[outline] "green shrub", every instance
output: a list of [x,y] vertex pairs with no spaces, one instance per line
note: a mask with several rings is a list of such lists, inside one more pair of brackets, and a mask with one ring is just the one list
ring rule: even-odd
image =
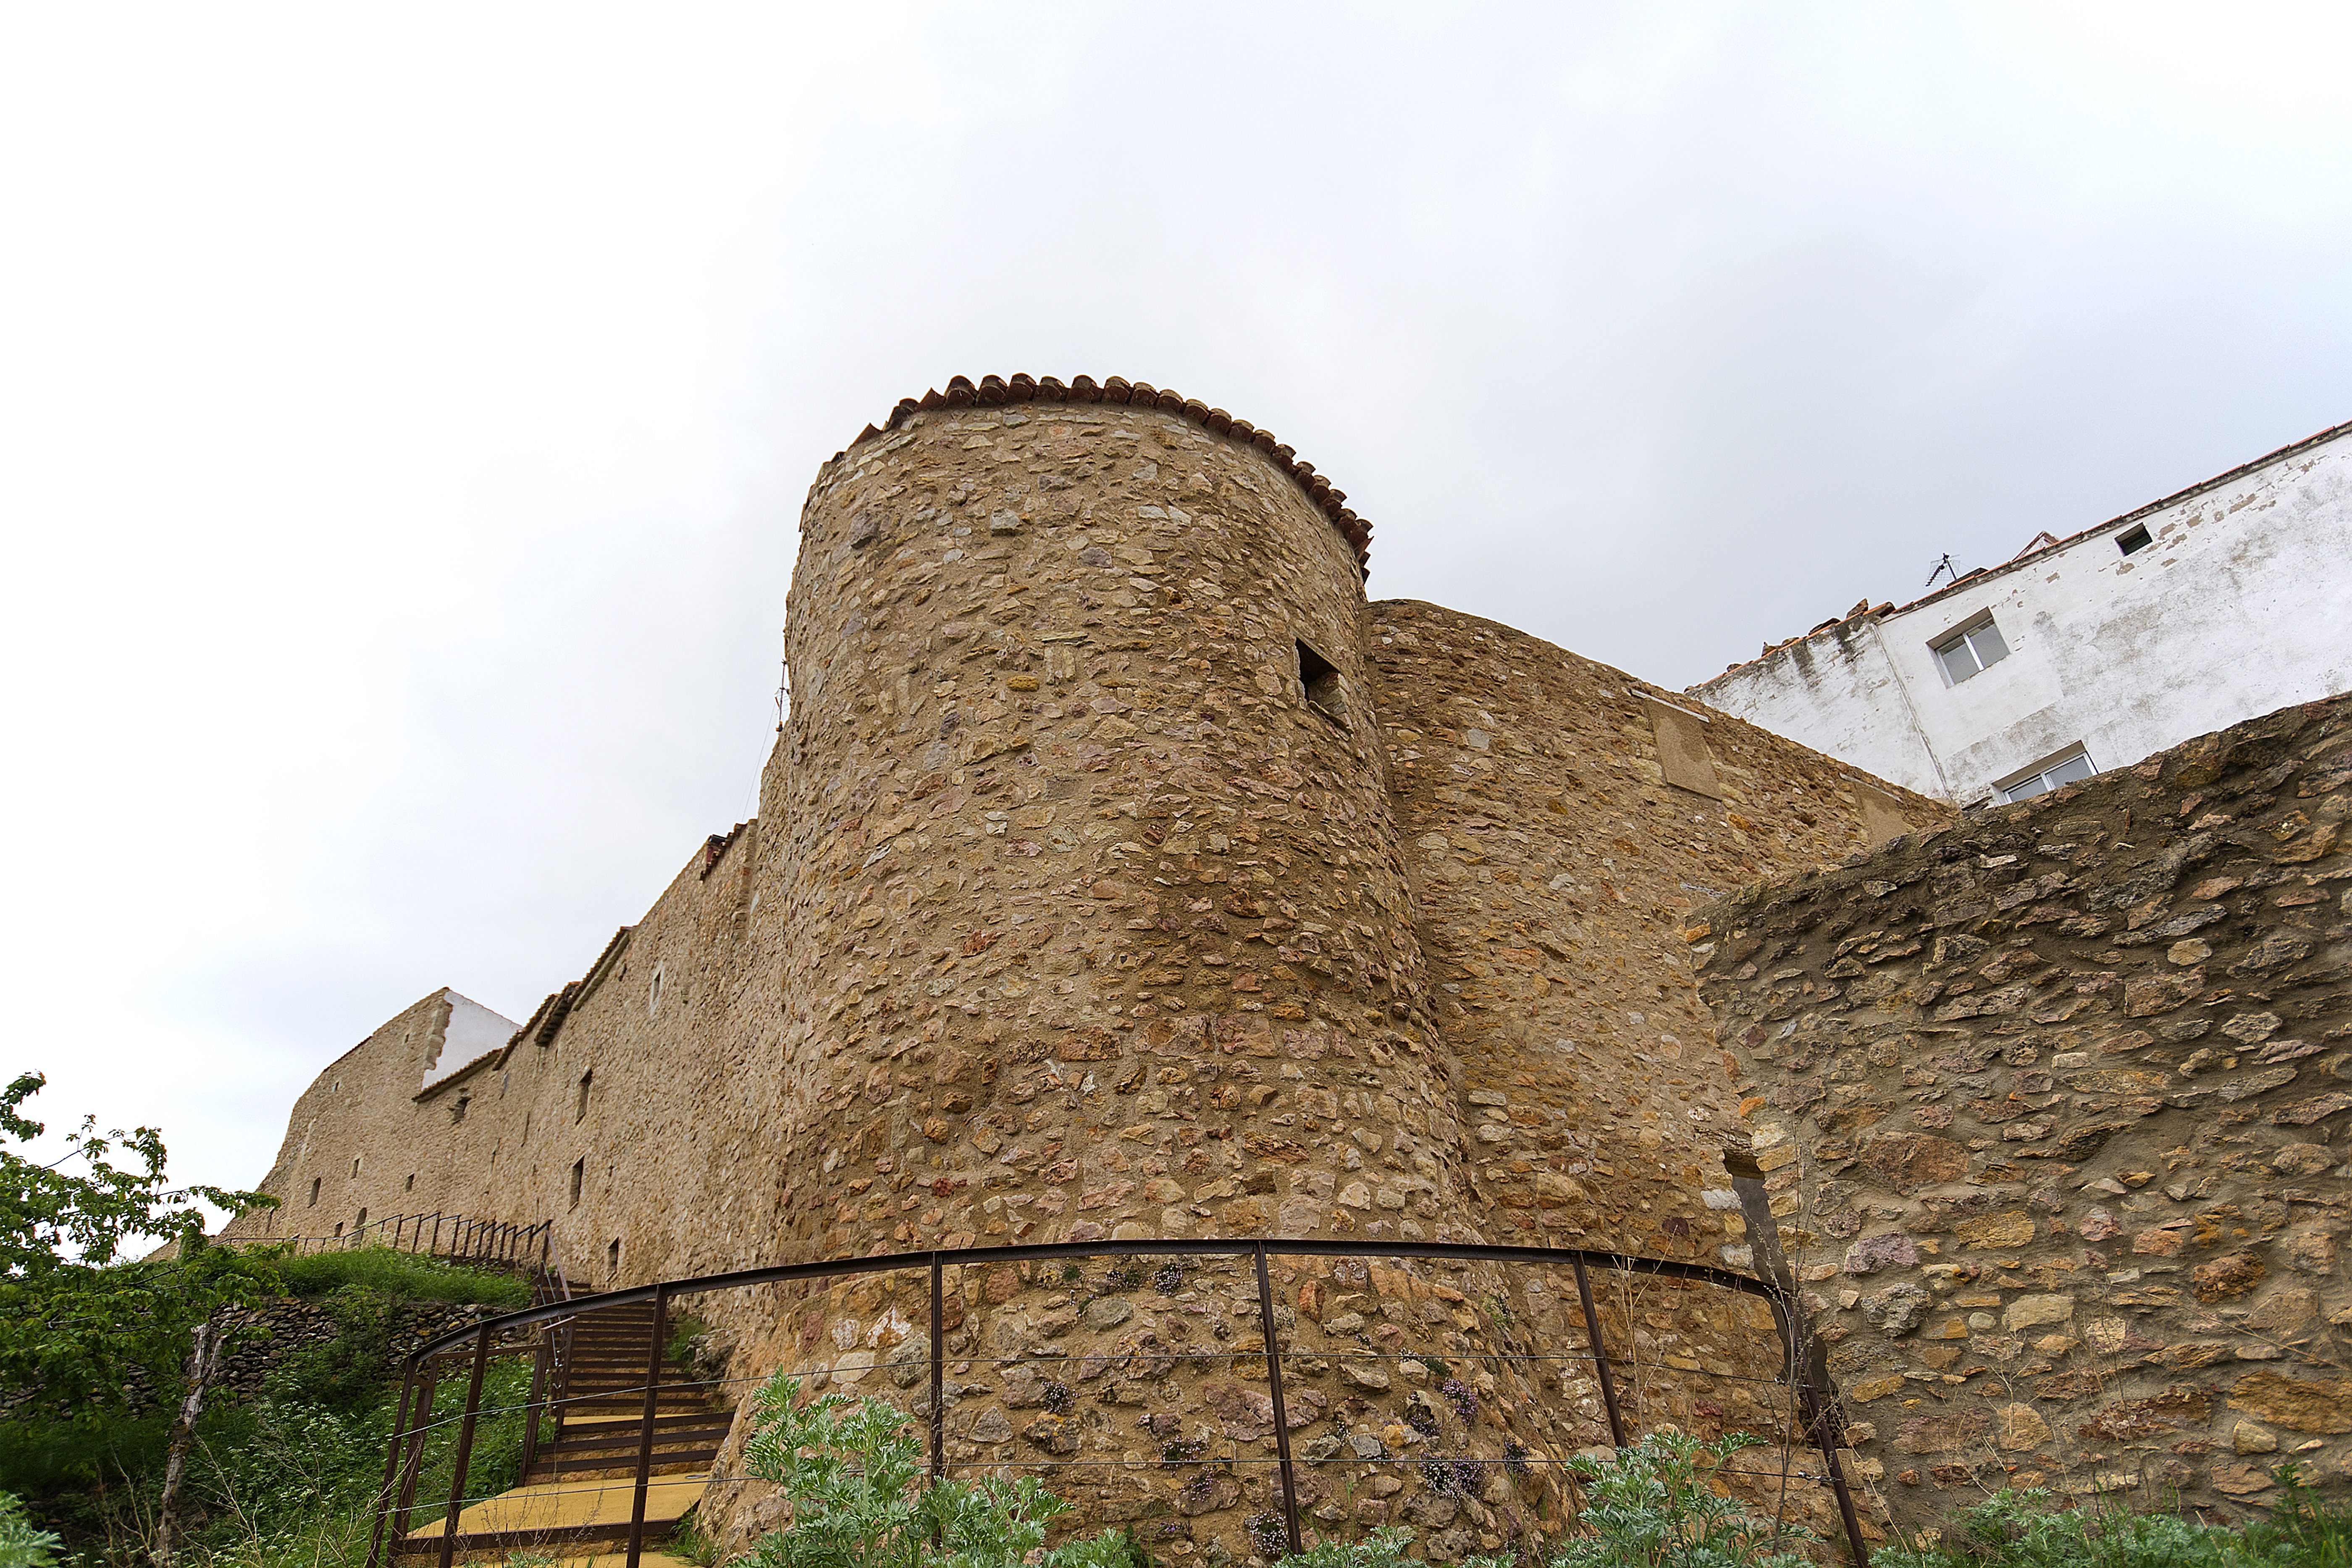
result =
[[265,1253],[276,1265],[289,1293],[299,1297],[318,1297],[346,1290],[363,1291],[399,1300],[492,1304],[519,1310],[531,1304],[529,1281],[515,1275],[467,1269],[427,1257],[376,1246],[295,1256],[272,1250]]
[[1139,1551],[1129,1535],[1116,1531],[1044,1548],[1047,1524],[1069,1508],[1034,1479],[945,1479],[925,1487],[922,1445],[908,1432],[908,1416],[885,1402],[831,1394],[798,1408],[800,1382],[779,1372],[755,1393],[754,1430],[743,1455],[747,1473],[784,1487],[792,1505],[793,1525],[761,1537],[751,1556],[758,1568],[1139,1568]]
[[1956,1515],[1952,1528],[1934,1543],[1886,1548],[1874,1554],[1874,1568],[2352,1568],[2352,1512],[2320,1503],[2290,1463],[2279,1470],[2284,1490],[2268,1514],[2239,1528],[2218,1527],[2168,1513],[2136,1513],[2119,1506],[2053,1511],[2046,1490],[2005,1490]]
[[26,1516],[23,1502],[13,1495],[0,1491],[0,1568],[50,1568],[61,1542],[56,1534],[37,1529]]
[[1553,1559],[1553,1568],[1812,1568],[1801,1552],[1779,1548],[1818,1539],[1810,1530],[1756,1519],[1738,1500],[1717,1495],[1700,1469],[1720,1468],[1734,1453],[1762,1441],[1749,1434],[1731,1433],[1711,1445],[1684,1433],[1662,1430],[1603,1460],[1579,1458],[1569,1465],[1587,1491],[1579,1534],[1567,1541]]

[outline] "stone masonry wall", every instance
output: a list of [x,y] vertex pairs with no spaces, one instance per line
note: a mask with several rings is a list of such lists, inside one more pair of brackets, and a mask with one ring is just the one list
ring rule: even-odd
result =
[[[437,992],[338,1061],[303,1100],[267,1186],[303,1208],[237,1222],[325,1234],[327,1218],[440,1209],[555,1226],[556,1253],[575,1283],[599,1289],[769,1263],[1023,1240],[1285,1236],[1360,1239],[1367,1260],[1280,1266],[1277,1324],[1297,1351],[1286,1393],[1315,1529],[1344,1533],[1404,1517],[1468,1551],[1560,1524],[1567,1503],[1550,1460],[1606,1439],[1570,1282],[1534,1273],[1387,1266],[1382,1239],[1587,1242],[1674,1257],[1744,1258],[1715,1143],[1736,1112],[1678,934],[1690,905],[1745,879],[1827,862],[1948,812],[1520,633],[1422,604],[1366,605],[1354,534],[1276,451],[1160,407],[1108,402],[912,409],[824,465],[809,495],[788,612],[793,712],[762,776],[759,819],[702,845],[656,901],[493,1056],[420,1093]],[[1254,1555],[1242,1521],[1272,1505],[1254,1281],[1223,1263],[1129,1275],[1101,1263],[1077,1272],[951,1270],[950,1451],[966,1467],[1113,1460],[1081,1493],[1080,1523],[1150,1520],[1168,1555]],[[1717,1293],[1656,1287],[1603,1301],[1636,1424],[1771,1426],[1770,1324]],[[778,1365],[893,1396],[927,1340],[910,1278],[804,1293],[754,1290],[682,1304],[729,1354],[730,1397]],[[711,1515],[747,1530],[768,1504],[751,1490],[714,1497]]]
[[1694,932],[1704,989],[1745,1072],[1743,1109],[1844,1400],[1854,1446],[1899,1517],[1922,1524],[1990,1485],[2043,1485],[2072,1501],[2118,1492],[2134,1504],[2234,1516],[2276,1498],[2279,1468],[2292,1458],[2340,1497],[2352,1490],[2352,1298],[2341,1247],[2352,1209],[2352,855],[2338,839],[2352,801],[2352,698],[2331,699],[2249,721],[2119,771],[1893,842],[1833,872],[1780,882],[1709,908]]
[[[1692,908],[1755,880],[1836,862],[1886,834],[1951,821],[1949,807],[1861,779],[1832,759],[1506,626],[1423,603],[1375,603],[1368,643],[1380,672],[1391,780],[1407,842],[1421,944],[1433,963],[1439,1036],[1459,1078],[1475,1187],[1494,1240],[1600,1248],[1663,1258],[1741,1261],[1734,1210],[1709,1205],[1727,1192],[1718,1148],[1738,1108],[1682,933]],[[1684,782],[1672,782],[1661,762],[1660,704],[1668,721],[1693,732]]]

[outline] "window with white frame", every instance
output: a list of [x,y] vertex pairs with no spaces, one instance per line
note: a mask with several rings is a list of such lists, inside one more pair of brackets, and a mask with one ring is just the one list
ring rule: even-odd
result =
[[2027,800],[2056,789],[2064,784],[2089,778],[2095,770],[2084,749],[2078,746],[2032,774],[2002,785],[1998,791],[2004,801],[2013,802]]
[[1957,685],[2007,657],[2010,651],[1992,618],[1988,614],[1931,646],[1948,685]]

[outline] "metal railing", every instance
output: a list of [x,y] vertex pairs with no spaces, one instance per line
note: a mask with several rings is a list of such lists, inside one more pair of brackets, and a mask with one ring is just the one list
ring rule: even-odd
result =
[[[1528,1264],[1572,1273],[1590,1357],[1549,1356],[1549,1361],[1590,1360],[1614,1447],[1629,1447],[1628,1425],[1615,1371],[1643,1363],[1611,1352],[1591,1279],[1594,1270],[1679,1281],[1732,1291],[1769,1306],[1779,1343],[1777,1372],[1766,1381],[1788,1391],[1792,1427],[1822,1456],[1822,1474],[1794,1478],[1829,1482],[1854,1568],[1867,1568],[1867,1547],[1838,1453],[1841,1427],[1832,1389],[1793,1291],[1783,1285],[1706,1265],[1574,1249],[1406,1242],[1107,1239],[896,1254],[764,1268],[651,1284],[582,1298],[553,1301],[441,1335],[408,1357],[371,1549],[370,1568],[398,1553],[414,1504],[425,1433],[439,1424],[431,1410],[437,1360],[463,1355],[467,1364],[467,1393],[458,1421],[447,1513],[435,1542],[441,1568],[450,1568],[458,1551],[509,1550],[526,1544],[516,1532],[464,1534],[459,1526],[472,1455],[487,1364],[495,1354],[536,1354],[526,1448],[536,1450],[541,1411],[557,1409],[565,1396],[571,1325],[600,1311],[651,1303],[646,1382],[617,1393],[643,1394],[643,1416],[636,1445],[625,1563],[637,1568],[645,1543],[666,1340],[677,1298],[710,1292],[909,1270],[929,1274],[929,1397],[925,1409],[929,1476],[935,1481],[948,1474],[944,1276],[948,1268],[1092,1258],[1225,1258],[1245,1260],[1253,1270],[1281,1495],[1281,1527],[1289,1552],[1304,1550],[1298,1479],[1285,1398],[1284,1360],[1310,1354],[1282,1347],[1269,1272],[1269,1259],[1423,1260],[1455,1264]],[[1702,1379],[1735,1375],[1698,1370],[1696,1361],[1672,1375]],[[1023,1467],[1051,1470],[1086,1462],[1043,1460]],[[535,1348],[514,1341],[536,1329]],[[1340,1352],[1344,1359],[1384,1359]],[[1783,1501],[1791,1472],[1783,1466]]]
[[527,1225],[442,1212],[396,1215],[368,1220],[331,1236],[217,1238],[211,1245],[254,1249],[289,1249],[295,1255],[380,1247],[474,1265],[518,1268],[546,1267],[551,1256],[553,1220]]

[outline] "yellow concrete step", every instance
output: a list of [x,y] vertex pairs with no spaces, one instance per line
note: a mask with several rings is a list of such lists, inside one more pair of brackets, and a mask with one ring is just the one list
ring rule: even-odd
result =
[[[527,1484],[466,1508],[457,1518],[460,1535],[548,1531],[579,1526],[628,1524],[634,1507],[634,1480],[621,1479],[564,1481],[561,1479]],[[666,1528],[683,1516],[702,1498],[709,1480],[709,1471],[683,1476],[654,1478],[649,1481],[646,1514],[647,1529]],[[407,1540],[440,1539],[447,1521],[437,1521],[413,1531]]]

